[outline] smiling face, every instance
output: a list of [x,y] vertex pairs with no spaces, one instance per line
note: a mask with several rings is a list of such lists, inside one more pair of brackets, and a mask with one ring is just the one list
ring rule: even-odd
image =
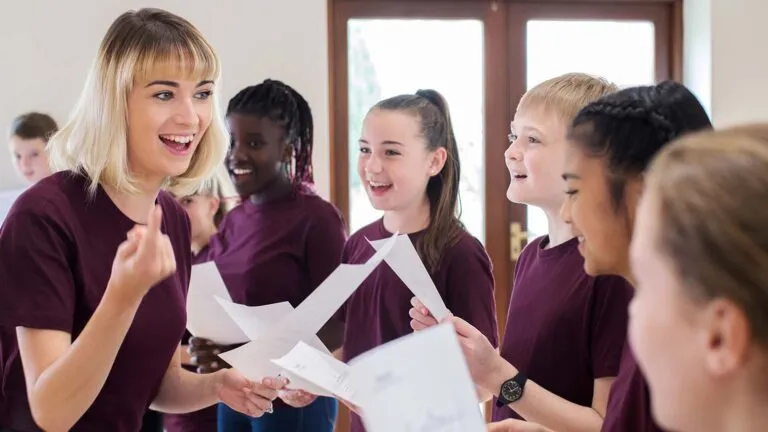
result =
[[420,131],[420,124],[414,115],[404,112],[380,109],[373,109],[365,118],[359,143],[360,149],[358,160],[358,174],[365,187],[372,206],[378,210],[387,211],[401,211],[421,205],[426,199],[426,189],[429,179],[441,171],[446,161],[446,149],[441,147],[432,152],[427,149],[427,144]]
[[213,82],[208,80],[174,79],[168,73],[151,75],[148,79],[137,79],[128,96],[127,122],[128,126],[128,164],[133,173],[153,182],[167,178],[178,176],[187,171],[196,149],[212,120],[212,102]]
[[19,174],[26,180],[33,184],[37,182],[51,174],[51,169],[49,165],[48,157],[45,151],[46,143],[43,139],[39,138],[31,139],[23,139],[15,135],[10,138],[10,149],[14,166]]
[[603,157],[588,156],[578,143],[570,143],[566,151],[566,159],[563,177],[566,183],[566,198],[561,209],[561,218],[572,226],[573,233],[579,240],[578,248],[584,259],[584,269],[590,275],[619,275],[630,278],[628,253],[631,237],[632,222],[636,209],[636,202],[642,187],[641,179],[629,179],[624,184],[623,198],[617,206],[614,202],[609,189],[610,177],[607,166],[607,160]]
[[244,197],[259,193],[281,175],[285,175],[285,165],[291,158],[290,147],[285,140],[284,127],[267,117],[247,114],[231,113],[227,118],[230,134],[230,148],[229,167],[231,176],[239,195]]
[[543,109],[530,109],[517,112],[511,126],[509,139],[510,145],[504,153],[505,161],[511,180],[507,192],[507,197],[510,201],[549,209],[558,210],[563,200],[563,181],[560,175],[563,166],[566,141],[566,124],[555,115],[549,114]]

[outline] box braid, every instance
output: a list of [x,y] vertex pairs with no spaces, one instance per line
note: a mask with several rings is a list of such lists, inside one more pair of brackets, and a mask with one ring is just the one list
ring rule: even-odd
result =
[[312,155],[313,135],[313,120],[311,110],[306,100],[293,88],[278,80],[267,79],[260,84],[248,87],[242,90],[230,100],[226,112],[227,116],[234,113],[268,118],[284,127],[284,134],[286,142],[292,147],[293,165],[288,164],[289,177],[295,183],[313,183]]

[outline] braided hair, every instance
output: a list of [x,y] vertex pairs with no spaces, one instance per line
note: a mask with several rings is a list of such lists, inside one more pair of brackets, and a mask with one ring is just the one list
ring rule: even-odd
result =
[[672,81],[665,81],[656,85],[632,87],[607,95],[581,109],[574,119],[569,132],[569,139],[581,147],[592,157],[605,157],[609,174],[609,188],[615,209],[623,202],[626,181],[643,173],[659,150],[671,141],[689,132],[712,128],[712,124],[704,108],[695,96],[682,84]]
[[285,140],[292,148],[293,168],[290,163],[287,165],[289,178],[295,183],[313,183],[312,155],[313,135],[313,120],[311,110],[306,100],[293,88],[278,80],[267,79],[260,84],[248,87],[242,90],[230,100],[226,112],[227,116],[234,113],[268,118],[283,127]]

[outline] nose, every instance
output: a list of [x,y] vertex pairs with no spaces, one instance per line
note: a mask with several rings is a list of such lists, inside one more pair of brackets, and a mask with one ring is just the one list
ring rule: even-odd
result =
[[513,160],[519,162],[523,160],[523,156],[522,152],[516,144],[520,139],[516,139],[511,141],[509,146],[507,148],[504,153],[505,158]]
[[240,141],[236,139],[232,139],[231,141],[229,155],[229,160],[231,164],[236,164],[239,162],[243,162],[247,159],[245,154],[244,147],[240,142]]
[[187,126],[196,126],[199,121],[199,117],[193,100],[191,99],[179,98],[175,114],[175,118],[178,123]]
[[364,168],[366,173],[372,173],[374,174],[382,172],[382,163],[379,157],[374,154],[370,154],[370,155],[365,162]]
[[560,211],[560,216],[563,221],[567,224],[571,225],[572,223],[570,205],[571,207],[570,199],[566,198],[561,206]]

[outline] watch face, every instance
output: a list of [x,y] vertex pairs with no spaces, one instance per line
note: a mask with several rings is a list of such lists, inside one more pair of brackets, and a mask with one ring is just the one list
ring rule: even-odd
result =
[[518,383],[514,381],[508,381],[503,384],[501,390],[502,396],[507,400],[511,402],[517,401],[521,397],[522,393],[522,389]]

